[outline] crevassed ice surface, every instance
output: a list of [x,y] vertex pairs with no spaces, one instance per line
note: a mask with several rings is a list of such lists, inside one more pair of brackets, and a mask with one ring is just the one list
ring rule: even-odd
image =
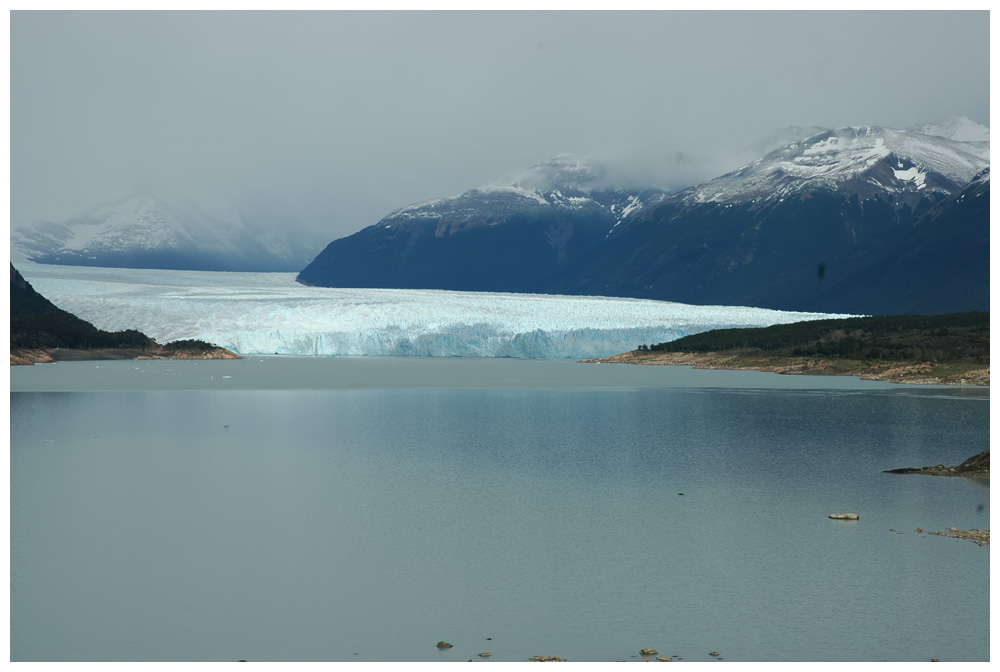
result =
[[183,339],[201,339],[243,354],[279,354],[345,356],[456,356],[538,358],[578,358],[604,356],[713,329],[760,326],[833,317],[840,315],[780,311],[749,307],[699,306],[659,301],[617,298],[415,290],[318,288],[299,285],[290,273],[242,273],[96,268],[27,264],[18,267],[26,279],[53,303],[104,330],[138,329],[162,343]]

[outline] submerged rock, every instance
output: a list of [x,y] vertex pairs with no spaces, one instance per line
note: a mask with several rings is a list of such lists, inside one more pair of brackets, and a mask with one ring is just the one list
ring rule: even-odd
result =
[[451,648],[454,646],[453,645],[443,640],[438,642],[436,646],[440,649],[446,649]]

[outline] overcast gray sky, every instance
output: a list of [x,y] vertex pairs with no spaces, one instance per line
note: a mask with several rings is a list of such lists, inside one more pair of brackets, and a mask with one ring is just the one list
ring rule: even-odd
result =
[[681,151],[699,157],[725,157],[783,126],[909,125],[963,115],[989,125],[989,12],[660,12],[12,12],[11,17],[11,205],[13,226],[37,219],[62,219],[142,186],[196,197],[211,196],[241,207],[321,224],[332,239],[358,231],[401,205],[459,193],[516,173],[560,153],[635,158],[655,175],[657,158]]

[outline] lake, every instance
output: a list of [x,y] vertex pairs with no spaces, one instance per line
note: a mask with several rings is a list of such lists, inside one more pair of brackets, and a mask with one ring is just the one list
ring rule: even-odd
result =
[[[988,481],[881,473],[888,468],[958,463],[989,447],[989,389],[903,386],[851,379],[543,360],[253,357],[235,361],[72,362],[11,368],[11,660],[19,661],[465,661],[490,651],[492,661],[521,661],[540,654],[578,661],[641,660],[640,647],[685,660],[770,661],[989,661],[989,546],[916,532],[990,527]],[[860,521],[835,521],[827,515],[858,512]]]

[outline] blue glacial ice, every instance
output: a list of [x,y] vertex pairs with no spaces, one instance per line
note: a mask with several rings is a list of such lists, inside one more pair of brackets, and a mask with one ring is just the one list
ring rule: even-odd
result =
[[139,329],[162,343],[182,339],[201,339],[243,354],[283,354],[292,355],[559,358],[583,358],[604,356],[712,329],[759,326],[838,316],[731,306],[699,306],[639,299],[417,290],[316,288],[299,285],[289,273],[237,273],[94,268],[25,264],[18,268],[34,287],[54,303],[105,330]]

